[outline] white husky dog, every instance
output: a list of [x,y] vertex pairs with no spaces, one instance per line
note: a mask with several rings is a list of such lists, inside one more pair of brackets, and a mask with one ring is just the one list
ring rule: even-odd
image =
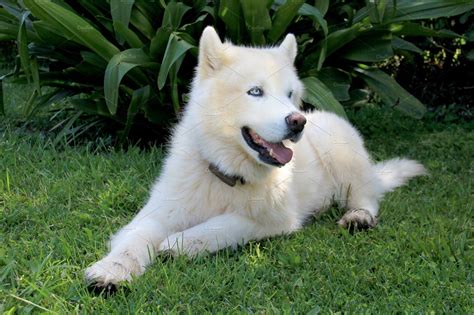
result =
[[228,42],[222,43],[213,27],[207,27],[201,36],[197,71],[192,86],[189,103],[180,123],[176,127],[162,172],[152,189],[148,202],[132,221],[118,232],[111,240],[111,250],[105,257],[88,268],[85,273],[87,281],[98,287],[111,287],[141,274],[160,251],[193,256],[204,251],[213,252],[275,235],[291,233],[300,229],[307,218],[329,207],[334,199],[349,209],[338,223],[343,226],[370,227],[375,226],[380,201],[384,193],[402,185],[410,178],[425,173],[424,167],[415,161],[403,159],[394,159],[375,164],[371,160],[357,131],[345,120],[332,113],[318,111],[304,114],[299,109],[303,88],[293,65],[297,50],[296,38],[290,33],[278,47],[262,48],[239,47]]

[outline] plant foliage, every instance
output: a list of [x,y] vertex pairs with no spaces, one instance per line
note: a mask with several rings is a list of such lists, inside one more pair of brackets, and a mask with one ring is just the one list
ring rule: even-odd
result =
[[69,98],[75,112],[70,118],[76,119],[82,113],[102,117],[120,124],[125,138],[139,115],[154,124],[165,125],[174,120],[186,101],[186,92],[196,64],[198,39],[205,25],[214,25],[221,34],[238,44],[269,45],[277,44],[287,32],[293,32],[298,40],[299,54],[296,64],[306,88],[305,103],[346,116],[342,104],[363,103],[368,94],[362,87],[366,86],[386,104],[414,117],[421,117],[425,111],[424,105],[400,86],[392,77],[377,69],[376,65],[402,51],[413,53],[422,52],[408,39],[419,36],[457,37],[461,36],[448,30],[433,30],[424,26],[421,20],[462,14],[474,8],[473,0],[408,0],[340,1],[318,0],[314,1],[292,0],[215,0],[160,1],[132,0],[125,1],[61,0],[0,0],[0,41],[17,41],[19,66],[1,79],[13,76],[15,82],[33,84],[34,90],[27,107],[27,115],[64,98]]

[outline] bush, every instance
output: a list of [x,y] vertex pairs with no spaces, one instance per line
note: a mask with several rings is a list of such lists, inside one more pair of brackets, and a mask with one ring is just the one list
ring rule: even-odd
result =
[[474,107],[474,100],[472,96],[474,84],[474,72],[466,69],[474,69],[474,10],[458,16],[449,18],[442,18],[431,21],[426,21],[425,24],[434,29],[448,28],[460,34],[465,34],[464,38],[413,38],[412,41],[423,50],[423,54],[405,55],[400,55],[395,68],[389,67],[389,71],[393,72],[395,79],[411,93],[426,105],[429,111],[434,112],[428,116],[438,120],[449,121],[459,123],[472,120]]
[[[13,82],[33,84],[34,89],[26,107],[25,114],[30,115],[64,98],[68,98],[72,111],[64,122],[65,129],[71,127],[75,120],[84,115],[100,117],[119,126],[124,140],[137,121],[146,121],[155,125],[167,126],[174,121],[186,100],[186,91],[192,77],[196,60],[198,39],[204,27],[211,24],[237,44],[270,45],[277,44],[288,31],[296,35],[300,50],[296,65],[306,88],[304,99],[305,104],[345,115],[341,102],[348,106],[367,102],[368,94],[365,85],[379,97],[382,102],[416,118],[423,116],[425,109],[424,105],[400,86],[393,78],[377,68],[378,63],[387,60],[400,51],[420,53],[420,49],[406,39],[414,36],[455,38],[460,36],[452,31],[427,28],[417,21],[461,14],[473,9],[474,5],[471,0],[391,1],[358,1],[248,0],[128,1],[56,0],[25,0],[21,1],[3,0],[0,4],[0,41],[16,41],[20,67],[1,78],[14,77]],[[42,87],[51,87],[46,92]]]

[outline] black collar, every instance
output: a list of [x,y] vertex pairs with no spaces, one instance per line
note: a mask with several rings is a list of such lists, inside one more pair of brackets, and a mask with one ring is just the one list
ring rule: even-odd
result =
[[246,183],[243,177],[235,175],[234,176],[228,175],[219,170],[217,166],[214,164],[210,163],[209,166],[209,170],[224,183],[232,187],[234,187],[239,180],[242,185]]

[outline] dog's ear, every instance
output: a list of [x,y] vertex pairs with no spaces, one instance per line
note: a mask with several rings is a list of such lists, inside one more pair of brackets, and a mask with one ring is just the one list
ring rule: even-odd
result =
[[297,54],[297,44],[296,39],[294,35],[290,33],[291,34],[287,34],[285,38],[282,42],[279,47],[279,50],[292,61],[293,63],[295,59]]
[[222,56],[223,46],[224,46],[215,30],[212,26],[207,26],[204,30],[201,37],[199,45],[199,67],[198,67],[200,74],[205,77],[211,74],[215,71],[219,69],[222,63]]

